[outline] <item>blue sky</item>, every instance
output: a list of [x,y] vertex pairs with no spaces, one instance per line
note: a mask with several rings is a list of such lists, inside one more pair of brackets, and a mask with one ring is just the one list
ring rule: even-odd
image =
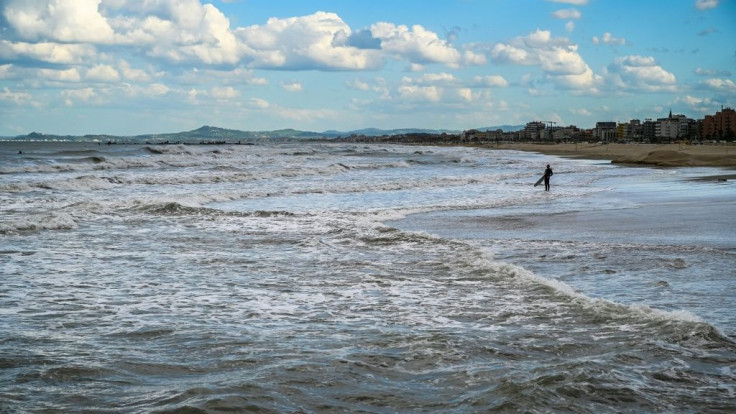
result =
[[0,0],[0,137],[36,132],[60,134],[135,134],[184,131],[207,125],[246,130],[298,129],[311,131],[392,128],[466,129],[539,120],[588,128],[597,122],[664,117],[669,110],[697,119],[736,103],[736,0],[453,0],[350,1],[322,0]]

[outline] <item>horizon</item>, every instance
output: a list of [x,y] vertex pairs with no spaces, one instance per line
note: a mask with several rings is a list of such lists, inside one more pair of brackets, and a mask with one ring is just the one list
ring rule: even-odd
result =
[[0,111],[0,136],[17,136],[35,131],[56,135],[109,135],[128,136],[192,131],[206,124],[239,131],[269,131],[287,129],[316,132],[379,129],[465,130],[540,121],[589,129],[597,122],[664,117],[670,111],[698,120],[735,104],[736,30],[731,21],[736,14],[736,0],[679,0],[662,7],[655,2],[575,0],[534,0],[534,5],[493,1],[421,1],[356,3],[325,0],[268,2],[263,0],[171,1],[87,0],[49,5],[49,1],[5,0],[0,8]]

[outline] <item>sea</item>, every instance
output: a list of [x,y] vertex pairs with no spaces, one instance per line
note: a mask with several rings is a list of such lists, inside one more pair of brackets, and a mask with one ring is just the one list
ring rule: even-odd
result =
[[[233,412],[282,413],[643,413],[736,413],[736,180],[723,178],[734,172],[716,168],[655,168],[486,148],[321,142],[258,143],[254,145],[108,145],[93,143],[0,141],[0,413],[210,413]],[[553,169],[550,192],[533,185],[549,163]]]

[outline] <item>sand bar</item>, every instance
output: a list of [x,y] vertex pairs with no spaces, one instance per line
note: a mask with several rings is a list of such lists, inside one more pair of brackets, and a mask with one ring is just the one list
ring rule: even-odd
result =
[[612,163],[642,164],[666,167],[691,166],[736,167],[736,145],[731,144],[713,145],[659,144],[609,144],[587,143],[542,144],[511,143],[507,144],[491,144],[488,148],[538,152],[543,154],[592,159],[610,159]]

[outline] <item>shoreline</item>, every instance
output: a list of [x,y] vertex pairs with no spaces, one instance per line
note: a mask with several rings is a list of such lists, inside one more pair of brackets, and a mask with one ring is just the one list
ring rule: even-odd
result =
[[611,163],[626,164],[636,164],[649,166],[670,167],[683,167],[687,166],[700,167],[727,167],[736,168],[736,145],[696,145],[674,144],[607,144],[587,143],[539,144],[517,143],[506,143],[504,144],[493,144],[481,146],[489,149],[525,151],[565,157],[577,158],[611,160]]

